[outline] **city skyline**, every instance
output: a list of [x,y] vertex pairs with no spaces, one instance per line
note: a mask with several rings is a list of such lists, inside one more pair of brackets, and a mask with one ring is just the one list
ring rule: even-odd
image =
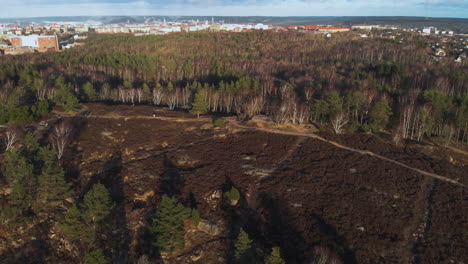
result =
[[170,1],[148,0],[144,1],[120,0],[87,0],[81,1],[73,0],[69,1],[59,0],[20,0],[13,3],[0,0],[3,5],[9,7],[0,9],[0,18],[44,17],[55,16],[116,16],[120,15],[133,16],[150,16],[154,15],[169,16],[299,16],[404,16],[439,17],[468,18],[468,0],[393,0],[389,1],[361,0],[275,0],[271,1],[261,0],[182,0]]

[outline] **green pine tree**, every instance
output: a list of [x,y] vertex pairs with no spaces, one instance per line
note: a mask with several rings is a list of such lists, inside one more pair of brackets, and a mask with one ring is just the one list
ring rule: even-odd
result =
[[77,97],[71,93],[69,93],[66,97],[66,98],[64,105],[63,104],[65,111],[71,112],[78,111],[80,107],[80,103]]
[[317,121],[323,121],[329,112],[329,106],[328,102],[324,100],[318,99],[319,100],[315,100],[314,104],[312,106],[312,115],[314,120]]
[[80,106],[78,98],[73,94],[72,86],[68,85],[63,85],[57,92],[54,98],[54,102],[64,107],[65,111],[76,111],[78,110]]
[[86,100],[91,101],[95,101],[97,98],[97,94],[96,90],[91,82],[86,82],[83,87],[84,95],[85,93]]
[[58,225],[59,229],[64,233],[64,235],[71,239],[78,240],[82,241],[83,243],[90,244],[95,240],[95,231],[91,226],[86,224],[83,218],[83,215],[77,206],[75,204],[69,208],[64,218]]
[[54,151],[48,147],[42,147],[39,154],[43,163],[42,171],[38,178],[37,195],[35,203],[36,210],[40,210],[45,209],[56,206],[62,205],[64,200],[70,193],[70,184],[66,182],[63,169],[59,166],[58,162],[57,157]]
[[242,229],[241,229],[237,239],[234,246],[235,248],[235,256],[237,260],[241,263],[250,261],[251,257],[251,251],[252,245],[251,245],[253,241],[249,238],[248,234]]
[[329,97],[327,98],[327,102],[329,106],[328,111],[329,109],[328,115],[330,120],[332,120],[336,115],[342,111],[343,100],[339,94],[339,93],[335,92],[330,93]]
[[109,259],[105,256],[102,250],[98,249],[85,254],[84,259],[84,263],[87,264],[109,264],[111,263]]
[[369,114],[370,120],[370,125],[371,129],[375,131],[379,131],[385,128],[387,125],[389,121],[390,117],[392,113],[391,108],[388,102],[385,98],[381,98],[374,106],[371,110]]
[[63,231],[66,236],[73,239],[77,239],[83,234],[84,228],[83,222],[82,215],[80,211],[76,205],[75,204],[71,207],[70,207],[65,215],[64,220],[59,224],[59,228]]
[[265,259],[265,264],[285,264],[285,262],[283,258],[281,257],[280,248],[278,247],[273,247],[272,250],[271,254]]
[[143,93],[143,100],[148,100],[146,99],[150,98],[151,92],[150,88],[147,83],[144,83],[142,87]]
[[6,154],[3,161],[2,168],[3,175],[6,179],[8,184],[12,185],[18,180],[30,180],[34,178],[33,170],[33,166],[28,159],[21,154],[21,153],[14,150],[9,150]]
[[185,232],[183,224],[183,220],[189,218],[191,215],[191,210],[185,207],[178,202],[177,198],[164,195],[163,194],[160,208],[157,211],[150,229],[155,238],[153,245],[161,252],[172,252],[185,247],[185,243],[184,238]]
[[37,138],[31,133],[27,133],[24,139],[24,147],[22,152],[24,156],[28,159],[29,163],[33,165],[34,169],[33,171],[36,175],[40,174],[40,172],[42,167],[42,163],[40,157],[39,152],[41,148]]
[[46,100],[41,100],[38,105],[38,107],[36,113],[38,117],[42,117],[48,114],[50,106],[48,101]]
[[2,220],[7,223],[11,223],[15,225],[20,225],[29,219],[26,216],[29,209],[33,200],[33,195],[27,190],[29,189],[26,183],[24,183],[20,180],[17,180],[13,185],[12,192],[7,198],[8,204],[3,208],[1,212]]
[[84,210],[84,215],[83,213],[84,218],[88,223],[93,224],[96,230],[98,224],[107,217],[109,216],[113,207],[113,202],[108,191],[103,184],[94,184],[92,188],[85,194],[83,206]]
[[21,153],[14,150],[11,150],[7,152],[3,161],[2,168],[3,174],[7,181],[7,184],[12,187],[12,192],[6,197],[7,203],[2,210],[1,213],[2,220],[6,222],[12,222],[20,224],[26,219],[22,218],[27,214],[31,206],[35,192],[36,180],[34,173],[34,168],[30,161],[24,156]]
[[207,102],[205,100],[203,95],[199,93],[198,92],[195,96],[194,102],[192,105],[191,113],[197,114],[197,118],[199,118],[199,115],[203,113],[205,113],[209,110],[209,106]]
[[96,232],[93,226],[86,223],[84,219],[83,214],[78,207],[74,204],[73,206],[69,208],[63,220],[58,224],[58,228],[62,231],[64,235],[71,239],[78,240],[88,245],[92,244],[96,238]]

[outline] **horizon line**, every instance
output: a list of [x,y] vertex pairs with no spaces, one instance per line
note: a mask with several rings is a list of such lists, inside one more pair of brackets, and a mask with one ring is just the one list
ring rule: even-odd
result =
[[278,18],[340,18],[348,18],[346,17],[355,18],[398,18],[402,17],[407,18],[416,18],[431,19],[429,18],[438,19],[463,19],[468,20],[468,17],[451,17],[439,16],[441,17],[433,16],[397,16],[380,15],[372,16],[358,16],[360,15],[352,16],[353,15],[345,16],[291,16],[270,16],[262,15],[254,16],[232,15],[92,15],[88,16],[78,15],[65,15],[63,16],[32,16],[10,17],[0,17],[0,19],[13,19],[50,18],[75,17],[153,17],[151,16],[158,17],[246,17],[244,18],[253,17]]

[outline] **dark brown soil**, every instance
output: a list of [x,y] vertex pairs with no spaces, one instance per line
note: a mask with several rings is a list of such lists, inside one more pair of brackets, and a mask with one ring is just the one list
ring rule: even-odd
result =
[[450,163],[446,157],[442,153],[441,157],[435,157],[422,153],[420,150],[425,147],[435,149],[431,152],[445,153],[445,155],[457,155],[457,153],[450,153],[444,148],[432,146],[428,146],[423,143],[417,144],[413,144],[409,143],[402,146],[397,146],[390,141],[384,139],[380,136],[373,134],[362,134],[338,135],[331,133],[321,133],[320,135],[329,140],[331,140],[350,147],[358,149],[369,150],[375,153],[400,162],[409,166],[457,180],[458,181],[466,185],[468,184],[468,164],[461,164],[457,165]]
[[[76,164],[79,174],[74,178],[77,192],[84,193],[93,182],[102,182],[110,189],[119,209],[114,220],[120,225],[114,236],[127,260],[134,262],[143,254],[148,254],[150,247],[146,230],[162,194],[175,195],[188,206],[196,207],[201,213],[201,218],[218,225],[221,231],[218,236],[192,230],[187,234],[188,248],[172,256],[170,263],[224,263],[232,254],[232,241],[241,226],[254,238],[256,247],[266,253],[272,246],[280,246],[288,263],[309,263],[317,247],[327,247],[345,263],[460,263],[468,259],[466,243],[468,239],[468,208],[466,188],[437,180],[377,158],[341,149],[316,139],[273,134],[256,131],[244,131],[233,133],[223,129],[208,129],[209,122],[179,122],[144,119],[118,119],[88,118],[81,129],[74,152],[67,153],[67,159]],[[467,167],[459,166],[399,147],[371,135],[329,136],[327,138],[354,148],[365,149],[414,167],[455,179],[467,184]],[[87,105],[92,114],[136,115],[154,111],[149,107]],[[221,201],[215,202],[206,199],[218,188],[226,190],[232,186],[240,190],[242,198],[238,205],[230,206]],[[187,113],[171,112],[174,117],[187,117]],[[195,253],[200,256],[196,261],[192,258]]]

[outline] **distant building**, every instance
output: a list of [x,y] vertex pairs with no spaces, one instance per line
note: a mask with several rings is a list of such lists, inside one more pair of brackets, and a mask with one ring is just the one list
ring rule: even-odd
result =
[[436,34],[437,28],[433,27],[425,27],[424,29],[423,27],[422,33],[426,35],[435,34]]
[[32,49],[20,47],[16,48],[8,48],[3,50],[3,54],[8,55],[16,55],[28,53],[32,53],[35,51]]
[[261,30],[267,30],[270,28],[268,27],[270,26],[266,25],[259,23],[258,25],[257,23],[254,27],[254,29]]
[[29,47],[35,49],[36,49],[41,52],[48,51],[59,51],[59,46],[57,36],[47,36],[32,35],[28,36],[18,36],[12,37],[10,38],[11,46],[15,48],[24,47]]
[[378,28],[380,26],[376,25],[353,25],[352,28],[353,29],[371,30],[374,28]]
[[87,25],[78,25],[74,28],[75,30],[75,32],[80,33],[84,33],[89,31],[89,26]]
[[322,32],[335,33],[342,32],[346,32],[350,31],[350,28],[344,27],[321,27],[317,29],[319,30],[317,31]]

